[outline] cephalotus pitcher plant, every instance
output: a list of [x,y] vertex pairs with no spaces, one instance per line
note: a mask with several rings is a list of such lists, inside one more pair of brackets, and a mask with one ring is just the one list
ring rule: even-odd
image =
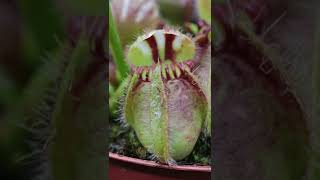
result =
[[124,114],[127,121],[134,129],[139,139],[144,146],[158,157],[161,161],[170,163],[173,160],[181,160],[190,154],[198,138],[202,128],[208,128],[204,126],[207,114],[209,102],[206,89],[202,86],[198,76],[194,72],[196,56],[196,43],[189,37],[177,31],[167,30],[155,30],[144,36],[138,38],[136,42],[131,45],[128,52],[127,58],[132,66],[132,71],[129,82],[124,103]]
[[[195,5],[201,20],[196,24],[191,24],[196,30],[192,31],[193,35],[183,33],[176,29],[165,25],[160,28],[154,30],[150,30],[139,35],[131,45],[127,46],[126,53],[126,61],[130,67],[130,71],[129,75],[124,82],[123,99],[121,102],[121,110],[123,123],[132,127],[141,144],[162,163],[173,164],[178,160],[182,160],[191,153],[202,131],[208,136],[211,136],[211,126],[210,103],[211,95],[210,91],[211,77],[211,48],[210,5],[211,1],[198,1]],[[151,8],[154,8],[150,0],[150,9],[144,8],[150,12],[157,12]],[[129,8],[131,4],[124,4]],[[123,24],[123,20],[118,24]],[[131,18],[136,16],[130,15]]]

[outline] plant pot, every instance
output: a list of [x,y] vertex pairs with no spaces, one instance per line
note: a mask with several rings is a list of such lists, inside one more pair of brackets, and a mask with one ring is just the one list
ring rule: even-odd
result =
[[151,180],[201,180],[211,180],[211,166],[185,166],[187,165],[182,166],[178,165],[174,166],[163,165],[152,161],[143,160],[120,155],[113,153],[109,153],[109,180],[124,180],[128,179]]

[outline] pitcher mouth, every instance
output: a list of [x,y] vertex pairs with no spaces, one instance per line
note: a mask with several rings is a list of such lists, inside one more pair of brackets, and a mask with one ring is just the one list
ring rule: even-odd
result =
[[164,80],[171,80],[182,77],[186,72],[186,71],[190,71],[194,66],[194,64],[192,60],[188,61],[179,63],[164,63],[160,62],[150,67],[133,67],[132,71],[138,75],[139,80],[146,81],[144,82],[149,82],[151,81],[151,77],[154,72],[155,68],[159,67],[161,70],[161,78]]

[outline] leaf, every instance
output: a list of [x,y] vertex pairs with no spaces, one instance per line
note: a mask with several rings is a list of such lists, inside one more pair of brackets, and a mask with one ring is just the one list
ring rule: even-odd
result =
[[120,73],[122,79],[126,77],[127,76],[129,72],[129,68],[126,62],[125,61],[124,53],[121,45],[119,36],[112,13],[111,5],[109,3],[109,44],[112,51],[112,54],[114,58],[115,63],[117,68]]

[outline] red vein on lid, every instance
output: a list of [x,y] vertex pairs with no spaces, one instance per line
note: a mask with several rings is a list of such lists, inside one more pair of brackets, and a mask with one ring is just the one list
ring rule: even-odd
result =
[[170,60],[174,62],[175,60],[174,61],[175,56],[173,48],[173,42],[176,36],[177,35],[171,34],[165,34],[165,60]]
[[146,40],[150,48],[151,48],[153,60],[156,64],[158,61],[159,56],[158,51],[157,43],[155,38],[153,35],[148,38]]

